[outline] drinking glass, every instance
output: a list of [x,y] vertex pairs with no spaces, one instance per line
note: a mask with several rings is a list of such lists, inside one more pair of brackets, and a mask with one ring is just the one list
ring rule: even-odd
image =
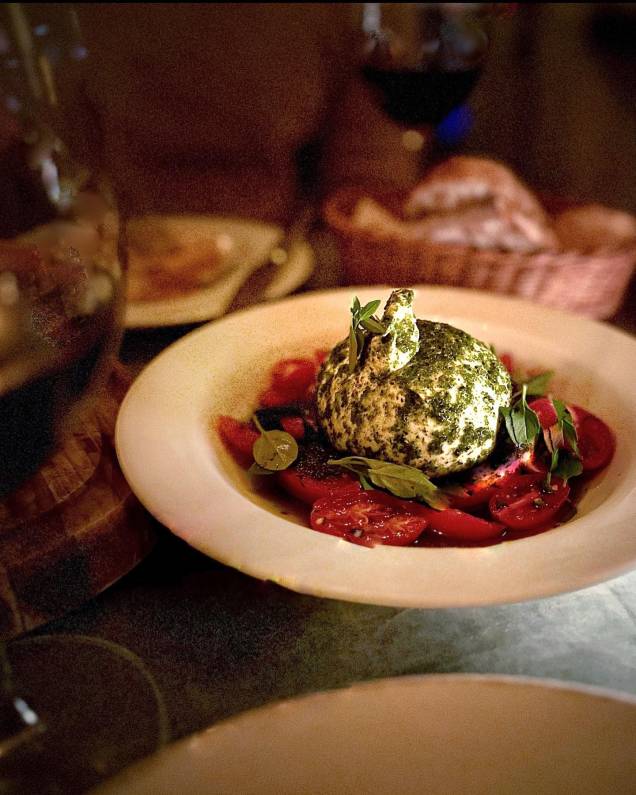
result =
[[474,87],[482,70],[488,49],[489,39],[488,28],[491,4],[467,3],[364,3],[362,10],[361,70],[364,78],[373,89],[380,104],[387,115],[395,121],[410,128],[430,128],[440,123],[450,112],[464,103]]
[[[118,253],[118,218],[108,183],[97,164],[86,136],[92,125],[82,110],[82,67],[87,56],[71,4],[26,4],[6,3],[0,9],[0,499],[9,499],[13,491],[40,466],[75,422],[80,410],[109,373],[119,344],[122,285],[122,270]],[[42,728],[35,711],[19,697],[19,682],[14,686],[4,648],[0,642],[1,702],[0,761]],[[7,782],[0,779],[0,792],[11,791]]]

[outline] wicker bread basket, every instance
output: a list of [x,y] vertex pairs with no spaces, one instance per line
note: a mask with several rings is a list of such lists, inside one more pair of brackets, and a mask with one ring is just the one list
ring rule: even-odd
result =
[[618,310],[630,280],[636,258],[636,249],[598,250],[592,252],[556,251],[529,254],[429,243],[425,241],[402,238],[382,230],[359,229],[350,221],[358,199],[370,195],[388,208],[397,209],[399,199],[395,195],[373,193],[357,188],[343,188],[334,193],[324,204],[324,218],[338,240],[345,284],[391,283],[397,286],[421,283],[459,286],[518,296],[553,307],[568,310],[599,319],[611,317]]

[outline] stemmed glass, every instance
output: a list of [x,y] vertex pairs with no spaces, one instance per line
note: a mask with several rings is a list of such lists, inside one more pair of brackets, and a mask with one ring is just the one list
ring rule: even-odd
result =
[[[66,4],[30,5],[7,3],[0,10],[0,451],[0,498],[7,498],[46,458],[72,426],[81,409],[111,369],[120,338],[122,268],[118,254],[118,218],[107,179],[87,158],[78,158],[76,144],[88,126],[80,123],[81,69],[86,56],[72,6]],[[42,729],[36,712],[20,698],[13,685],[4,647],[0,642],[1,704],[0,761]],[[2,780],[0,792],[11,785]]]
[[421,141],[429,139],[434,128],[454,110],[463,105],[477,82],[483,68],[489,45],[489,27],[491,4],[469,3],[366,3],[362,5],[360,60],[362,75],[373,91],[384,112],[394,121],[406,128],[418,132],[413,137]]

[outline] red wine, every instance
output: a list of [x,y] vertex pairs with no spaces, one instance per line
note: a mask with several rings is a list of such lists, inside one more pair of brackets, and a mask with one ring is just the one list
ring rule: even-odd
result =
[[435,125],[442,121],[453,109],[463,104],[471,92],[481,72],[481,65],[472,66],[464,70],[446,71],[436,67],[426,70],[391,68],[384,68],[372,65],[364,65],[363,72],[365,79],[378,90],[383,110],[394,120],[402,124],[415,125]]

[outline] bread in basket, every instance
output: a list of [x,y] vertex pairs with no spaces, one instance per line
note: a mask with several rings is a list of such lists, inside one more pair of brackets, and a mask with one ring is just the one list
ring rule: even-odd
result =
[[457,156],[436,167],[406,196],[388,192],[373,192],[355,187],[339,189],[326,200],[323,216],[339,242],[344,281],[349,284],[390,283],[397,286],[418,283],[451,285],[508,294],[600,319],[612,316],[619,309],[636,261],[636,220],[629,214],[592,204],[551,213],[507,167],[486,159]]

